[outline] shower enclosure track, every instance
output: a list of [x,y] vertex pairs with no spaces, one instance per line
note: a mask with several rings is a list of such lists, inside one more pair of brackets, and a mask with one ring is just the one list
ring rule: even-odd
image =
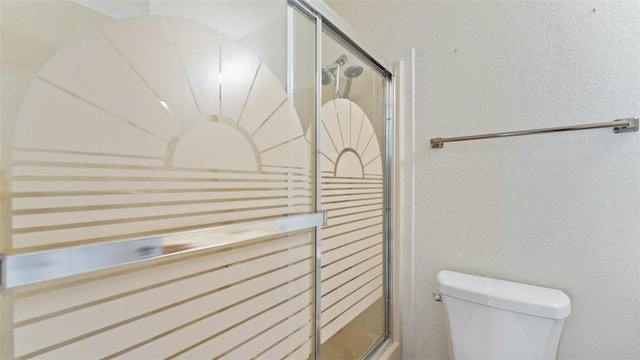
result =
[[178,233],[107,243],[95,244],[14,255],[0,254],[2,288],[10,288],[73,276],[135,263],[145,262],[175,255],[236,245],[272,236],[280,235],[321,226],[326,222],[326,215],[323,211],[315,213],[296,215],[258,221],[245,222]]
[[453,142],[473,140],[497,138],[529,135],[559,132],[582,130],[601,128],[607,128],[612,127],[614,133],[638,132],[639,126],[639,117],[629,118],[620,119],[608,122],[604,122],[580,125],[567,126],[527,130],[485,134],[468,136],[441,138],[434,138],[430,139],[432,149],[433,148],[443,148],[445,142]]

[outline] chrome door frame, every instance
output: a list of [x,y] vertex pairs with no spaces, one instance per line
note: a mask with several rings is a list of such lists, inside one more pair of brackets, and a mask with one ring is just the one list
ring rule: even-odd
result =
[[[357,35],[355,31],[321,0],[287,0],[290,7],[294,7],[316,20],[316,113],[315,126],[316,130],[320,128],[322,100],[321,78],[322,58],[322,32],[327,31],[336,40],[346,47],[359,55],[385,78],[384,100],[385,114],[385,155],[383,199],[384,205],[384,267],[385,327],[383,335],[375,345],[362,358],[369,359],[383,351],[393,340],[394,298],[393,294],[394,284],[394,243],[393,239],[394,231],[394,178],[395,99],[395,77],[391,69],[390,63],[386,60]],[[321,293],[320,289],[321,253],[321,229],[317,226],[316,234],[315,315],[315,359],[321,359],[321,345],[320,336],[321,326],[320,311]],[[321,190],[319,132],[315,131],[315,151],[316,193],[316,212],[321,211]],[[289,32],[293,30],[289,26],[287,37],[291,38]],[[289,52],[292,47],[288,44]]]

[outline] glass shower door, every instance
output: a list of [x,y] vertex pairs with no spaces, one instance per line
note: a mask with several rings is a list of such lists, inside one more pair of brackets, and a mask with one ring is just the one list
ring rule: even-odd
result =
[[[0,238],[3,289],[0,293],[0,358],[314,358],[319,344],[324,358],[360,358],[388,335],[388,193],[387,73],[331,32],[320,35],[323,18],[302,3],[281,1],[64,1],[0,0],[1,31]],[[321,249],[321,270],[315,257]],[[324,59],[316,59],[320,48]]]
[[286,90],[286,3],[147,1],[26,1],[0,1],[2,21],[2,131],[1,146],[2,196],[0,249],[3,259],[3,290],[0,294],[0,358],[309,358],[314,350],[315,226],[322,224],[322,216],[314,213],[314,161],[308,119],[302,122]]
[[328,359],[360,359],[377,343],[387,335],[387,309],[385,297],[387,287],[386,264],[387,225],[385,219],[386,198],[385,193],[387,178],[385,169],[386,123],[386,77],[354,49],[330,32],[323,33],[322,93],[322,119],[320,129],[322,174],[322,209],[327,211],[328,223],[322,228],[321,323],[322,357]]

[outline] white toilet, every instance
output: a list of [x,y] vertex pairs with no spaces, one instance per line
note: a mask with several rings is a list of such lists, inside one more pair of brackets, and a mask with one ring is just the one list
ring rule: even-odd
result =
[[523,284],[443,270],[438,273],[437,278],[440,285],[440,294],[434,294],[435,299],[444,303],[448,320],[451,356],[456,360],[477,359],[555,359],[559,342],[565,319],[571,312],[569,296],[559,290]]

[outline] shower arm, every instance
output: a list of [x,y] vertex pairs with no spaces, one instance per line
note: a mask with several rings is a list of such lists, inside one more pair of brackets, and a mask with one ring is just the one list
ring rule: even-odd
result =
[[336,99],[340,98],[339,90],[340,84],[340,64],[338,63],[336,63],[336,72],[334,76],[335,78],[335,87],[334,98]]
[[353,78],[348,78],[344,93],[343,94],[343,98],[349,98],[352,84]]

